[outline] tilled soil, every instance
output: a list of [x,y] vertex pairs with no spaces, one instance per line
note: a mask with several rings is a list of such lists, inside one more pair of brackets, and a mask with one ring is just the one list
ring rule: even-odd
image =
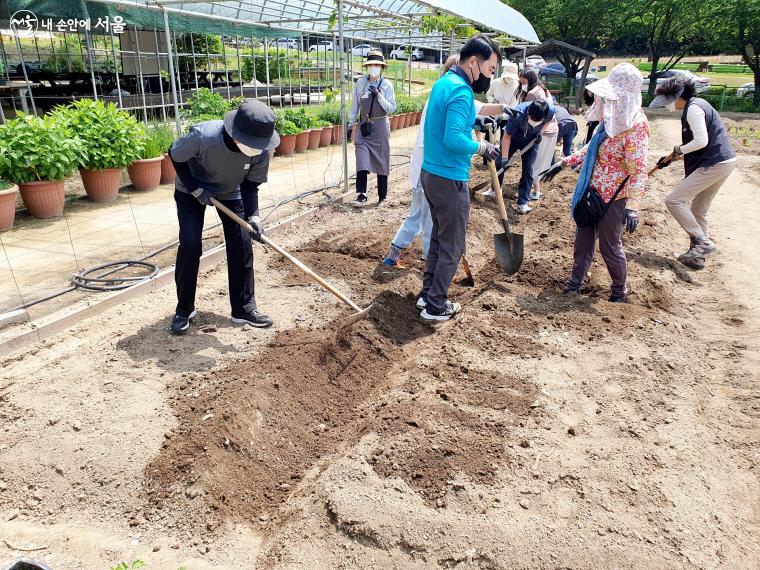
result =
[[[598,258],[579,298],[560,294],[571,265],[573,226],[566,210],[575,177],[570,171],[558,176],[532,214],[515,219],[514,231],[525,234],[526,260],[515,277],[503,274],[494,261],[492,235],[501,231],[492,201],[473,200],[467,248],[477,284],[467,288],[458,275],[449,295],[465,307],[456,319],[434,327],[420,322],[414,304],[423,272],[419,242],[402,255],[403,270],[389,269],[379,263],[408,205],[404,183],[393,187],[394,205],[357,211],[340,205],[323,211],[283,241],[296,255],[363,306],[373,305],[367,317],[347,327],[341,322],[350,312],[271,251],[264,255],[267,269],[257,268],[259,305],[277,319],[275,332],[225,330],[216,316],[203,313],[190,336],[165,342],[155,318],[138,330],[105,345],[102,381],[122,372],[134,380],[159,377],[150,387],[163,394],[150,448],[141,454],[126,490],[112,485],[120,477],[90,455],[103,486],[118,501],[116,510],[97,500],[80,508],[96,521],[116,515],[134,533],[172,537],[172,551],[140,552],[150,567],[170,568],[194,553],[188,568],[220,567],[300,568],[561,567],[675,568],[755,567],[758,560],[758,456],[757,325],[754,310],[738,300],[752,298],[737,270],[735,227],[716,223],[720,252],[702,273],[686,269],[673,259],[688,244],[666,210],[661,198],[682,174],[671,168],[651,178],[638,232],[623,238],[629,261],[630,303],[608,303],[609,276]],[[26,497],[20,518],[57,523],[61,519],[39,510],[35,489],[47,486],[45,473],[35,469],[35,488],[15,469],[2,469],[7,488]],[[30,426],[36,420],[19,395],[2,408],[4,424]],[[224,280],[218,278],[203,303],[224,304]],[[23,463],[24,438],[11,427],[13,458]],[[40,374],[41,379],[65,378],[77,385],[67,366]],[[63,482],[78,472],[76,460],[60,459]],[[472,184],[488,176],[475,162]],[[664,140],[652,152],[655,159],[673,144]],[[236,344],[240,335],[252,335],[253,347]],[[85,480],[81,486],[96,498],[103,494]],[[508,173],[506,191],[514,190],[517,171]],[[740,184],[752,179],[750,170],[741,169]],[[91,439],[93,453],[110,454]],[[0,506],[13,506],[1,492]],[[254,536],[240,539],[240,528]]]

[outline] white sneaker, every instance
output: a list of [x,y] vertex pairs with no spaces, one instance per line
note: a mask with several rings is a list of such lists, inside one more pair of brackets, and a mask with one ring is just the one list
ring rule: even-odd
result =
[[532,201],[536,201],[540,199],[541,197],[541,193],[540,191],[538,192],[531,191],[529,198]]
[[532,211],[532,208],[527,204],[517,205],[517,213],[523,215],[521,214],[526,214]]
[[481,196],[485,198],[495,198],[495,192],[492,187],[491,189],[485,191],[481,193]]
[[420,315],[423,320],[432,321],[447,321],[456,314],[461,311],[461,304],[447,301],[446,302],[444,309],[439,312],[427,307],[422,311]]
[[420,296],[417,301],[416,303],[416,307],[418,310],[422,310],[426,308],[427,304],[427,303],[424,297]]
[[360,208],[366,205],[366,204],[368,200],[367,196],[364,194],[358,193],[353,203],[353,205]]

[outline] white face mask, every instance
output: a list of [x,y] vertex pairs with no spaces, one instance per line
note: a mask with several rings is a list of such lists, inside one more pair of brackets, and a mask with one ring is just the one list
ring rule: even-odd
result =
[[528,121],[528,122],[532,128],[533,126],[534,128],[538,126],[543,122],[541,121],[535,121],[529,118]]
[[521,88],[522,92],[528,92],[528,85],[526,84],[521,84]]
[[237,141],[235,141],[240,151],[245,155],[249,157],[257,156],[262,154],[264,150],[249,147]]
[[667,110],[671,112],[675,112],[677,110],[676,107],[676,102],[675,100],[669,103],[665,106]]
[[377,66],[373,65],[367,67],[370,77],[375,78],[376,78],[380,75],[381,71],[381,66]]

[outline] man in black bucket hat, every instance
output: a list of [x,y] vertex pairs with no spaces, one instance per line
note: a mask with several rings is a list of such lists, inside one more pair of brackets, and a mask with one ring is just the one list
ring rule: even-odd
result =
[[169,154],[177,174],[174,193],[179,224],[179,245],[176,261],[175,279],[178,299],[175,315],[171,323],[171,330],[178,334],[185,333],[196,314],[195,297],[200,258],[202,251],[202,233],[206,206],[211,205],[210,197],[214,198],[249,221],[254,230],[250,235],[225,215],[220,215],[225,237],[232,322],[261,328],[271,326],[272,319],[257,309],[254,293],[253,256],[251,239],[260,239],[264,229],[259,219],[258,204],[258,186],[266,181],[270,158],[274,148],[279,144],[279,136],[274,129],[275,115],[271,109],[257,100],[246,100],[238,110],[228,112],[223,120],[205,121],[192,126],[187,134],[176,140],[170,149]]

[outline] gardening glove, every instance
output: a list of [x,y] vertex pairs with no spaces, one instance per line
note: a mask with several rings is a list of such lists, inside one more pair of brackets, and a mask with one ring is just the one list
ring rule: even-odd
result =
[[352,138],[353,126],[351,125],[347,125],[346,130],[345,136],[347,141],[351,143]]
[[506,119],[512,117],[514,117],[516,112],[514,108],[508,105],[502,105],[502,119]]
[[657,162],[657,166],[660,170],[670,165],[675,155],[671,154],[660,158]]
[[212,204],[211,199],[212,195],[209,191],[202,188],[199,188],[192,192],[192,194],[202,205],[207,206],[211,206]]
[[501,151],[499,147],[493,144],[483,141],[479,143],[479,148],[477,154],[484,157],[487,161],[494,161],[498,159],[501,155]]
[[564,167],[564,163],[560,160],[552,165],[547,169],[539,173],[540,182],[550,182]]
[[261,238],[264,233],[264,227],[260,220],[259,216],[253,215],[248,218],[248,222],[251,227],[250,235],[252,239],[258,241],[262,241]]
[[625,209],[625,220],[624,222],[626,231],[629,233],[634,233],[636,229],[639,222],[639,216],[637,211],[629,209]]
[[377,86],[373,85],[368,86],[368,90],[372,95],[376,97],[378,94],[378,90]]
[[495,130],[495,121],[493,118],[485,116],[478,116],[475,120],[473,127],[474,130],[481,132],[487,132],[489,124],[492,130]]

